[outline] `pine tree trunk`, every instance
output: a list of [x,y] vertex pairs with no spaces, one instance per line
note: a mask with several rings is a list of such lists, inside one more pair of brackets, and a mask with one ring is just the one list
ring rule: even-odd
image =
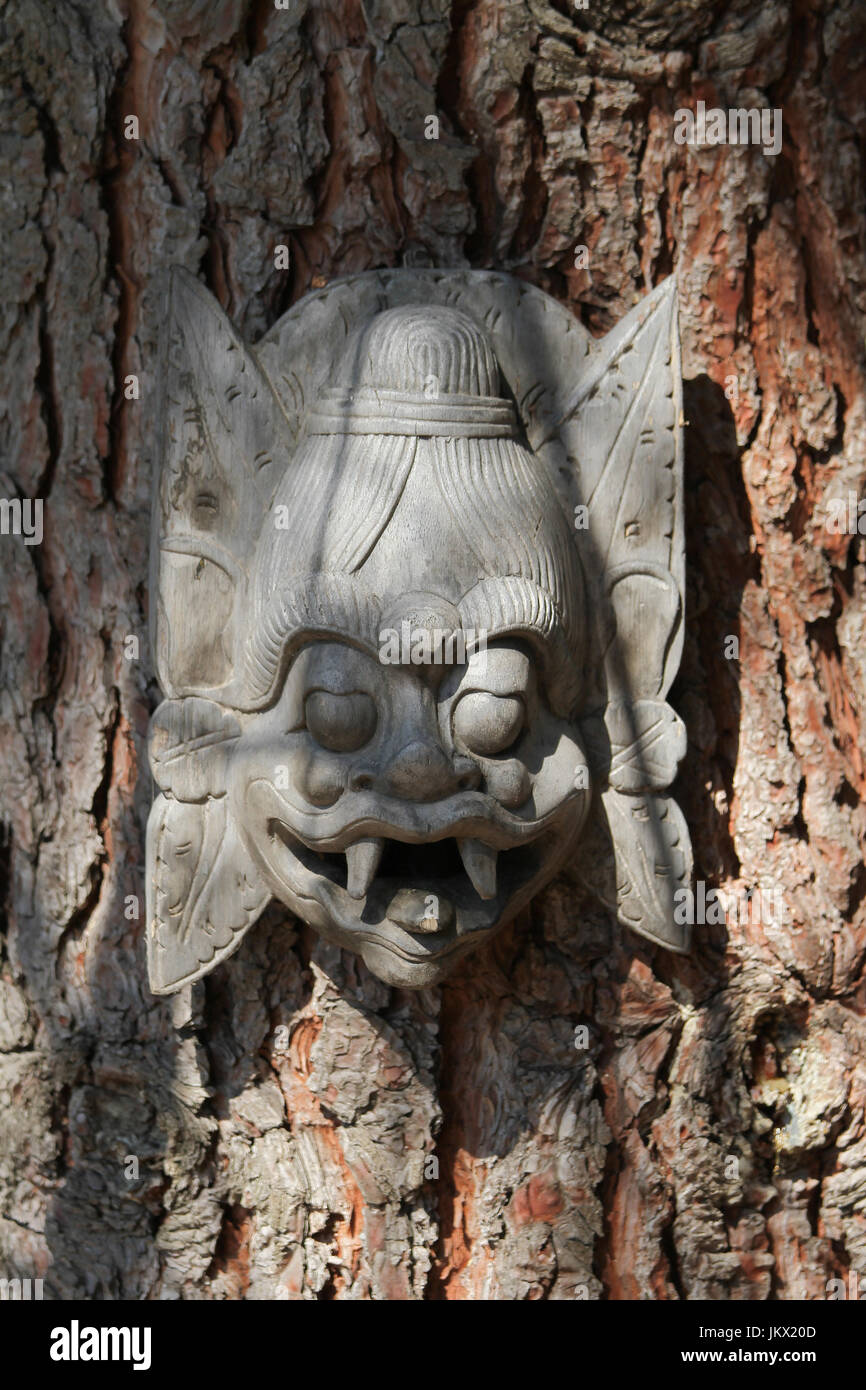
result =
[[[52,1298],[787,1299],[824,1296],[828,1279],[866,1269],[866,872],[863,865],[866,678],[866,559],[862,538],[826,527],[827,498],[857,493],[866,458],[863,53],[866,13],[854,0],[667,0],[663,3],[442,0],[294,0],[286,10],[267,0],[12,0],[0,17],[2,279],[0,441],[4,496],[44,500],[44,543],[2,535],[2,897],[7,918],[0,959],[0,1276],[42,1277]],[[689,959],[642,945],[567,874],[438,992],[400,994],[272,906],[229,963],[173,1001],[151,996],[145,974],[143,829],[152,790],[144,743],[158,695],[147,639],[149,534],[161,272],[176,262],[200,275],[250,342],[311,287],[345,273],[400,264],[496,267],[545,288],[600,335],[666,274],[677,276],[686,381],[688,596],[686,649],[672,701],[688,724],[689,750],[675,790],[692,829],[697,878],[728,892],[775,885],[789,921],[698,926]],[[690,148],[673,140],[675,110],[709,106],[781,109],[785,139],[777,157],[753,145]],[[289,246],[291,270],[275,269],[276,246]]]

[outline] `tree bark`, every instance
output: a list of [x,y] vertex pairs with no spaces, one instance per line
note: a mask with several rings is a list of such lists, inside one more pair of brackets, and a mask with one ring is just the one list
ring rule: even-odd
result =
[[[44,543],[2,535],[2,891],[6,920],[0,959],[0,1276],[42,1277],[51,1298],[628,1299],[822,1299],[829,1279],[866,1272],[866,872],[863,862],[866,731],[866,551],[862,537],[827,529],[827,499],[859,490],[866,470],[863,8],[854,0],[590,1],[587,10],[536,0],[297,0],[285,11],[269,0],[12,0],[0,18],[3,297],[0,312],[0,448],[5,496],[44,499]],[[690,822],[698,879],[725,891],[779,885],[789,921],[700,926],[689,959],[654,950],[619,925],[568,872],[440,991],[403,995],[272,906],[230,962],[173,1001],[150,995],[143,960],[143,827],[152,792],[144,737],[158,694],[147,640],[149,507],[153,469],[160,273],[175,262],[200,275],[250,341],[315,284],[358,270],[403,264],[500,268],[545,288],[600,334],[667,273],[677,275],[686,385],[688,597],[686,649],[672,701],[687,722],[690,746],[675,792]],[[785,141],[775,158],[754,145],[689,147],[673,141],[674,112],[701,99],[709,106],[780,108]],[[278,244],[290,247],[291,271],[274,269]]]

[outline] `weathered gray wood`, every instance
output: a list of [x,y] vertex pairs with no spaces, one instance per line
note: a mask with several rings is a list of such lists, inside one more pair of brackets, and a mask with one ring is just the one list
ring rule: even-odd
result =
[[[587,10],[486,0],[464,6],[313,3],[282,12],[263,0],[9,1],[0,17],[0,276],[0,461],[4,496],[44,500],[44,543],[2,534],[2,959],[0,976],[0,1275],[46,1278],[46,1295],[143,1298],[825,1298],[829,1279],[866,1269],[864,742],[866,611],[863,535],[826,526],[827,503],[861,488],[865,453],[862,5],[688,0],[642,7],[592,0]],[[684,384],[686,578],[682,662],[666,698],[687,726],[689,745],[675,787],[694,845],[696,880],[730,893],[781,885],[787,919],[698,926],[691,956],[657,951],[618,923],[577,861],[437,991],[395,991],[271,905],[227,965],[173,999],[153,999],[144,976],[144,826],[153,794],[145,732],[160,695],[147,641],[149,522],[166,271],[181,264],[217,298],[241,340],[272,353],[270,331],[305,294],[366,270],[434,267],[502,271],[549,293],[595,344],[672,273],[677,284]],[[783,150],[676,143],[675,112],[706,104],[782,109]],[[631,731],[612,708],[587,745],[625,747]],[[624,767],[617,795],[642,795]],[[139,116],[139,140],[124,138],[127,115]]]
[[[149,819],[146,877],[148,961],[153,991],[175,993],[232,955],[272,895],[394,987],[436,986],[525,906],[579,848],[588,817],[601,818],[622,921],[650,939],[683,951],[690,931],[675,918],[676,890],[690,888],[690,849],[685,821],[665,793],[685,749],[684,727],[664,701],[682,649],[684,559],[679,358],[673,279],[632,312],[609,339],[597,345],[545,295],[506,276],[480,272],[370,271],[303,298],[272,330],[260,355],[242,345],[208,292],[179,268],[172,273],[161,366],[163,399],[153,527],[153,646],[166,699],[154,716],[150,763],[160,790]],[[580,724],[597,725],[610,706],[613,737],[597,738],[592,776]],[[595,883],[601,874],[595,845],[586,872]],[[269,381],[285,383],[281,403]]]

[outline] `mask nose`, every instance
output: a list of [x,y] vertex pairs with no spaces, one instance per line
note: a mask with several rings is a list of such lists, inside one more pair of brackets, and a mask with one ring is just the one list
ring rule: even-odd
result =
[[390,794],[406,800],[422,802],[442,799],[462,789],[478,786],[481,772],[469,759],[461,757],[451,759],[440,746],[426,739],[417,739],[404,746],[396,755],[387,770],[384,779],[386,789]]

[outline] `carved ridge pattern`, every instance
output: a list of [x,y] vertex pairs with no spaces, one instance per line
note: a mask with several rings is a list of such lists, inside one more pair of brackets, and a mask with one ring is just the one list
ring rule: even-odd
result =
[[378,649],[377,636],[381,620],[381,604],[375,596],[342,575],[327,574],[307,575],[273,597],[265,611],[260,625],[251,633],[246,658],[247,685],[251,707],[255,708],[268,702],[286,658],[297,641],[306,635],[313,637],[330,632],[347,640],[361,642],[374,652]]

